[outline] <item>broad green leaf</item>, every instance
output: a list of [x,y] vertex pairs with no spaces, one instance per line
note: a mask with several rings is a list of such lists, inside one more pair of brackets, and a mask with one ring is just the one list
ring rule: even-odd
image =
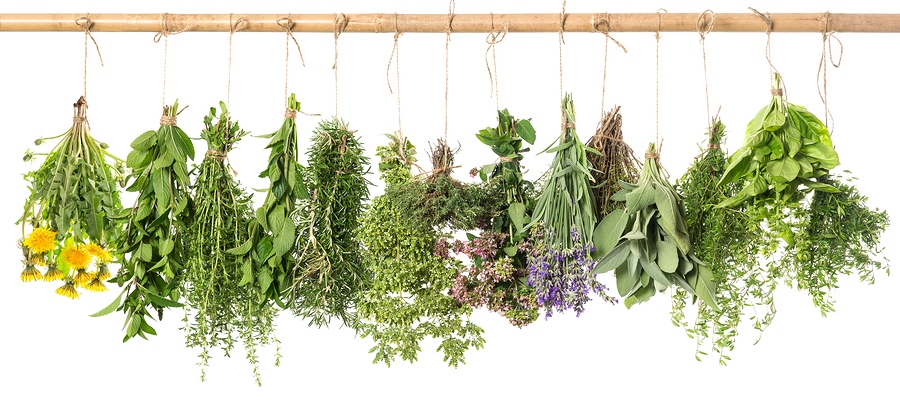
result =
[[263,293],[267,292],[272,282],[274,281],[268,268],[264,266],[265,267],[259,268],[258,281],[260,289]]
[[648,301],[656,292],[655,288],[651,285],[649,286],[645,286],[638,290],[631,296],[625,299],[624,303],[626,308],[630,309],[633,305]]
[[669,273],[675,273],[678,267],[679,262],[678,249],[676,245],[664,240],[662,240],[657,243],[659,268],[664,272]]
[[640,279],[640,274],[630,274],[626,266],[623,265],[615,270],[615,274],[617,286],[617,290],[620,296],[623,297],[627,296],[632,293],[635,289],[639,287]]
[[122,298],[125,293],[126,289],[119,294],[115,300],[104,308],[100,310],[95,313],[90,315],[92,317],[98,317],[102,316],[107,315],[113,312],[120,306],[122,302]]
[[819,166],[824,169],[829,170],[839,165],[839,159],[837,154],[832,147],[824,143],[814,143],[814,144],[803,146],[799,152],[801,154],[819,161]]
[[169,254],[174,248],[174,242],[171,238],[167,238],[165,239],[160,241],[159,246],[159,253],[161,256],[165,256]]
[[656,262],[642,258],[640,260],[641,268],[648,273],[653,280],[663,283],[668,287],[671,283],[656,263]]
[[657,190],[648,182],[640,184],[631,192],[625,195],[626,207],[626,214],[631,215],[640,210],[654,203]]
[[284,222],[282,225],[281,230],[274,239],[274,248],[277,257],[281,257],[289,252],[293,246],[295,237],[295,226],[290,222]]
[[716,301],[716,286],[713,280],[712,270],[701,264],[697,266],[697,272],[693,280],[693,286],[698,297],[715,311],[721,311]]
[[242,278],[240,282],[239,281],[239,286],[243,286],[253,282],[253,273],[252,262],[249,257],[244,260],[241,269],[242,274]]
[[618,243],[626,227],[628,221],[628,217],[624,215],[624,210],[620,209],[616,209],[605,217],[596,227],[593,236],[593,241],[595,250],[592,254],[593,260],[598,260],[602,258],[614,248]]
[[536,138],[536,132],[532,125],[530,120],[520,120],[516,123],[515,130],[518,135],[526,142],[533,146]]
[[139,333],[140,329],[143,319],[140,314],[132,314],[126,332],[126,337],[133,337]]
[[765,118],[763,122],[763,129],[770,131],[775,131],[781,128],[785,124],[786,116],[784,112],[780,111],[778,107],[775,106],[775,102],[783,100],[775,98],[771,104],[770,109]]
[[226,250],[226,254],[236,255],[240,255],[247,254],[251,250],[252,246],[252,241],[250,238],[238,247]]
[[157,138],[157,132],[152,130],[145,132],[131,142],[131,147],[135,150],[149,150],[152,146],[156,144]]
[[729,162],[719,182],[720,185],[733,182],[738,180],[748,172],[749,167],[753,150],[749,147],[742,147],[735,153],[730,156],[728,160]]
[[516,228],[516,232],[519,232],[523,230],[524,220],[526,209],[526,207],[523,203],[515,202],[510,204],[508,208],[508,212],[510,219],[513,223]]
[[145,291],[143,294],[154,304],[161,307],[184,307],[184,305],[180,303],[158,295],[153,293],[149,291]]
[[656,189],[655,194],[655,204],[660,216],[660,225],[667,234],[673,234],[677,232],[678,219],[682,217],[677,212],[677,200],[674,196],[674,194],[665,190]]
[[630,252],[627,242],[623,242],[614,248],[598,262],[592,272],[592,274],[599,274],[614,270],[624,264]]
[[[789,182],[795,179],[798,175],[800,171],[800,164],[792,158],[782,158],[784,159],[770,161],[766,166],[767,169],[770,174],[777,179],[781,178],[783,182]],[[755,179],[759,180],[762,178],[758,177]],[[756,195],[755,193],[750,195]]]

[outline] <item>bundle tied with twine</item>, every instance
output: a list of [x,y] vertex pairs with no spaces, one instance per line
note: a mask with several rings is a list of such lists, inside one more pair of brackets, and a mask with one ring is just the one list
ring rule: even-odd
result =
[[596,183],[592,188],[595,195],[596,207],[599,220],[615,209],[623,207],[621,202],[610,201],[610,197],[621,189],[620,181],[632,183],[637,181],[640,175],[640,167],[641,163],[633,151],[623,139],[622,124],[622,117],[620,113],[620,106],[617,106],[605,114],[595,133],[586,143],[587,148],[596,150],[596,152],[587,152],[587,158],[593,167],[592,174]]

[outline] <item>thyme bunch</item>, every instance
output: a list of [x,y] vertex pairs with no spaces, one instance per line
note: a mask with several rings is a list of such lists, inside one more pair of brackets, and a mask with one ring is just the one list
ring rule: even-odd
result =
[[623,188],[618,182],[636,183],[640,175],[640,161],[630,147],[624,140],[622,129],[622,117],[619,112],[621,107],[617,106],[604,115],[595,133],[586,143],[586,147],[597,151],[587,153],[587,158],[592,166],[591,172],[595,183],[592,188],[596,202],[596,208],[599,221],[614,210],[622,207],[622,203],[611,200],[612,196]]

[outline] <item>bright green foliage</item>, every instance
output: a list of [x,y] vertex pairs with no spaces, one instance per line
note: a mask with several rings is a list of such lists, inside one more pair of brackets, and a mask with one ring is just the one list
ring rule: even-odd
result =
[[613,196],[613,200],[625,202],[625,209],[612,211],[601,222],[594,233],[595,257],[601,258],[593,273],[602,273],[615,270],[618,293],[625,298],[626,307],[649,300],[657,291],[663,291],[674,283],[699,298],[715,311],[719,309],[715,301],[716,289],[710,268],[694,255],[685,218],[684,204],[675,190],[660,174],[656,144],[650,143],[641,175],[636,184],[619,182],[624,188]]
[[761,228],[760,223],[747,209],[747,202],[731,208],[714,207],[725,199],[733,196],[742,189],[736,182],[717,185],[726,166],[726,154],[719,148],[724,138],[725,126],[718,120],[714,120],[709,137],[707,149],[697,158],[679,182],[678,187],[684,201],[686,226],[693,245],[692,249],[695,255],[706,264],[712,273],[712,281],[717,283],[716,302],[721,310],[716,310],[702,302],[698,304],[696,318],[689,327],[685,314],[689,292],[677,286],[673,292],[672,321],[676,326],[684,327],[690,337],[695,339],[697,344],[696,357],[708,354],[704,347],[707,340],[711,340],[711,351],[717,354],[719,363],[725,365],[729,359],[728,353],[733,351],[745,310],[762,304],[765,315],[750,318],[757,319],[757,328],[762,331],[774,317],[774,306],[772,292],[776,285],[766,268],[757,261],[769,249],[777,246],[777,239]]
[[843,179],[839,176],[824,175],[819,180],[838,189],[837,193],[816,190],[808,207],[800,212],[800,222],[794,245],[788,247],[779,265],[787,285],[807,291],[823,316],[835,310],[831,292],[838,288],[838,281],[841,276],[857,275],[860,280],[872,284],[875,280],[875,272],[880,269],[890,273],[888,260],[884,258],[880,238],[889,225],[888,212],[869,208],[865,204],[867,200],[852,183],[856,178]]
[[298,161],[297,131],[294,119],[300,108],[300,104],[293,93],[288,100],[288,105],[282,126],[275,132],[261,137],[271,139],[267,147],[270,151],[267,169],[260,174],[260,178],[268,178],[269,184],[265,199],[261,207],[256,210],[256,216],[250,222],[248,230],[250,238],[238,247],[230,250],[234,254],[240,256],[242,276],[240,285],[253,285],[260,296],[260,303],[274,301],[285,308],[281,293],[291,284],[289,275],[295,264],[293,250],[296,237],[297,225],[291,216],[297,207],[298,201],[310,198],[302,179],[302,167]]
[[125,341],[137,335],[146,339],[145,334],[155,334],[155,330],[146,321],[153,318],[149,308],[155,308],[161,320],[165,308],[182,306],[178,301],[181,295],[181,284],[184,274],[187,257],[184,241],[186,229],[185,222],[190,220],[191,204],[187,160],[194,158],[194,147],[187,135],[173,123],[178,111],[177,101],[171,106],[165,106],[159,129],[155,131],[147,131],[132,142],[132,149],[127,158],[127,164],[135,181],[127,190],[139,193],[136,205],[132,210],[126,226],[126,233],[121,249],[126,255],[118,275],[118,283],[125,286],[125,297],[116,299],[110,306],[95,315],[102,315],[111,311],[113,305],[126,314]]
[[[459,261],[445,259],[434,254],[435,243],[441,237],[432,227],[405,216],[408,211],[399,207],[390,196],[384,195],[375,198],[362,220],[359,237],[365,248],[365,262],[372,274],[372,286],[362,296],[358,305],[359,331],[362,337],[370,337],[376,342],[370,352],[375,354],[374,363],[383,362],[388,365],[399,355],[401,359],[413,362],[417,360],[421,340],[431,337],[440,341],[437,351],[442,351],[447,364],[455,367],[465,362],[464,352],[471,347],[478,349],[483,347],[482,329],[467,320],[473,308],[459,303],[447,294],[459,267]],[[377,148],[382,158],[379,168],[388,186],[401,184],[411,178],[409,168],[414,149],[403,137],[392,136],[390,145]]]
[[292,270],[292,287],[287,295],[295,315],[310,319],[310,325],[324,326],[335,316],[344,324],[353,327],[357,324],[355,312],[357,297],[370,283],[370,273],[363,263],[361,245],[356,235],[364,203],[369,197],[369,183],[365,176],[369,172],[368,159],[355,131],[350,131],[344,121],[334,118],[321,122],[313,133],[312,144],[308,152],[307,185],[311,194],[310,198],[300,200],[293,217],[297,221],[296,262]]
[[[185,245],[188,256],[183,286],[188,311],[185,316],[187,346],[200,348],[201,379],[205,381],[205,368],[209,362],[211,348],[220,347],[229,358],[236,342],[241,341],[246,352],[246,357],[252,366],[257,384],[261,384],[257,348],[278,342],[274,334],[274,320],[277,310],[270,304],[259,304],[255,286],[240,286],[241,264],[238,256],[227,252],[247,241],[249,236],[248,225],[254,215],[251,196],[239,186],[226,162],[229,153],[238,141],[249,133],[241,129],[237,121],[231,120],[225,105],[220,102],[221,114],[216,115],[216,108],[211,108],[204,120],[205,128],[200,136],[207,142],[208,150],[200,166],[195,170],[196,176],[192,188],[193,205],[190,219],[186,222],[187,228]],[[193,318],[189,323],[189,313]]]

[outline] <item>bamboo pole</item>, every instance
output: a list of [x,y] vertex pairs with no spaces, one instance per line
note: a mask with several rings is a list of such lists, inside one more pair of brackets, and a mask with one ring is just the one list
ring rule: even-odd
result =
[[[92,32],[159,32],[163,31],[218,32],[230,32],[232,22],[242,17],[245,23],[240,32],[284,32],[277,22],[288,14],[0,14],[0,32],[80,32],[84,29],[74,21],[89,16]],[[828,30],[837,32],[900,33],[900,14],[786,13],[774,13],[770,15],[773,32],[822,32],[825,28],[825,16],[828,15]],[[558,32],[560,27],[560,14],[456,14],[452,21],[452,33],[484,33],[505,28],[510,32]],[[448,14],[345,14],[347,24],[342,32],[392,33],[396,30],[401,32],[424,33],[447,32]],[[658,27],[661,32],[696,32],[699,14],[685,13],[620,13],[608,14],[609,32],[656,32]],[[713,32],[766,32],[766,25],[758,15],[749,12],[716,14]],[[336,14],[292,14],[293,32],[334,32]],[[600,22],[607,14],[572,13],[565,15],[564,32],[595,32]]]

